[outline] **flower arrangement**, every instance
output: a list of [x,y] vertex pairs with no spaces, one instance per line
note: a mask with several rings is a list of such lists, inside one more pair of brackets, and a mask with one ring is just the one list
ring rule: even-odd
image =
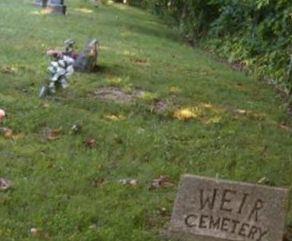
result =
[[49,75],[49,83],[43,86],[40,91],[39,97],[44,97],[50,94],[55,94],[58,87],[65,89],[69,86],[69,78],[75,71],[84,72],[89,72],[93,71],[97,64],[98,52],[98,40],[94,39],[88,42],[88,43],[84,49],[84,51],[79,54],[74,51],[75,40],[68,39],[64,42],[65,46],[64,51],[54,50],[48,50],[47,54],[51,59],[48,69]]

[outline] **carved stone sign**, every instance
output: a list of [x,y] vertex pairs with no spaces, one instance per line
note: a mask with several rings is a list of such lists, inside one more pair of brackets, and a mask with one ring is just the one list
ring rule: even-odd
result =
[[275,188],[243,183],[233,182],[187,175],[185,175],[182,180],[173,211],[170,228],[168,233],[173,237],[179,237],[179,240],[210,241],[220,241],[224,240],[239,241],[282,241],[285,223],[285,217],[288,199],[288,189]]

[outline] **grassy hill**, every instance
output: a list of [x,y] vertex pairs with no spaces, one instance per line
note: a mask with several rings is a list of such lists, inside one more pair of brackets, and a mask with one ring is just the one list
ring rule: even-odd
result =
[[[112,5],[96,8],[84,0],[69,0],[67,17],[42,14],[32,4],[32,0],[0,0],[0,107],[6,110],[8,117],[0,126],[12,128],[14,135],[0,136],[0,176],[13,181],[13,188],[5,192],[0,192],[0,241],[22,240],[85,241],[101,240],[106,241],[158,241],[158,232],[168,224],[180,176],[185,173],[243,181],[255,183],[264,177],[268,185],[288,187],[292,186],[292,123],[280,98],[269,86],[251,79],[197,49],[193,49],[183,43],[177,34],[154,17],[142,11],[121,5]],[[45,54],[47,49],[62,45],[63,41],[68,38],[76,39],[79,51],[90,37],[97,37],[101,43],[100,66],[96,73],[84,74],[76,73],[71,79],[70,88],[44,100],[38,98],[38,90],[47,76],[46,71],[49,61]],[[151,189],[152,180],[165,175],[174,185]],[[127,185],[121,184],[122,179],[136,179]],[[75,125],[82,127],[77,134],[71,128]],[[292,224],[292,212],[289,211],[287,222]],[[31,233],[32,228],[37,228],[37,233]]]

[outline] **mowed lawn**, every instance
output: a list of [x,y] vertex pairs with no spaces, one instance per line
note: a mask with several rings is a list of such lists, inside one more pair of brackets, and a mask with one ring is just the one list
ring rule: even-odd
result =
[[[252,79],[209,56],[200,50],[191,48],[182,42],[177,33],[158,19],[140,10],[120,5],[110,5],[96,8],[85,0],[67,0],[69,14],[65,17],[42,14],[33,6],[33,0],[0,0],[0,107],[6,110],[8,116],[1,127],[11,128],[14,134],[8,137],[0,136],[0,176],[13,181],[13,188],[0,193],[0,241],[50,240],[60,241],[158,241],[160,231],[168,226],[180,176],[185,173],[255,183],[264,177],[268,185],[292,188],[292,122],[280,97],[270,86]],[[78,51],[82,49],[85,42],[92,37],[97,37],[101,45],[98,71],[89,74],[77,73],[71,78],[70,88],[47,99],[38,99],[39,88],[47,77],[46,69],[50,60],[45,55],[47,49],[62,46],[64,40],[71,38],[76,39]],[[102,101],[95,92],[104,90],[119,91],[130,98]],[[174,185],[155,189],[149,189],[153,180],[165,175]],[[128,185],[118,182],[122,179],[133,179],[138,181]],[[82,127],[78,133],[72,131],[73,124]],[[292,211],[288,212],[287,223],[292,223]],[[53,130],[53,134],[48,139],[48,132]],[[36,229],[37,233],[31,233],[32,228]],[[134,98],[134,93],[141,93]]]

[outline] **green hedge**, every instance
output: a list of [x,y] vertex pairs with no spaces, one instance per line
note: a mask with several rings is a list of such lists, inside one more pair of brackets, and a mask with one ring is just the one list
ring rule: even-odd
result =
[[128,0],[129,4],[149,9],[151,9],[154,13],[174,20],[184,36],[190,41],[194,43],[200,42],[205,48],[216,53],[234,63],[240,64],[260,78],[267,78],[280,86],[284,87],[287,92],[292,93],[292,1],[288,0]]

